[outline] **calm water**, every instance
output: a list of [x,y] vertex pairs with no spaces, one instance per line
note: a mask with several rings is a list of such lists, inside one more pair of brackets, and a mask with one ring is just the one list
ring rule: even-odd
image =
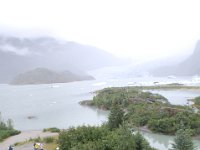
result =
[[[107,112],[96,109],[92,109],[88,107],[82,107],[77,103],[82,100],[92,99],[93,95],[89,92],[99,89],[95,86],[92,86],[92,82],[75,82],[67,84],[45,85],[39,85],[17,86],[1,85],[0,88],[0,109],[4,118],[11,118],[14,120],[14,124],[17,129],[24,130],[42,129],[48,127],[53,127],[66,128],[70,126],[75,126],[85,124],[95,125],[100,124],[106,120],[107,116]],[[35,119],[28,119],[27,116],[35,116]]]
[[[171,146],[172,142],[173,144],[174,136],[161,135],[152,133],[143,133],[145,132],[142,133],[145,138],[147,139],[151,146],[153,146],[153,147],[158,149],[159,150],[168,150],[172,148]],[[194,144],[196,148],[196,150],[200,150],[200,141],[198,140],[194,140]]]
[[171,104],[180,105],[188,105],[188,99],[194,98],[195,97],[200,96],[200,91],[184,90],[149,90],[150,92],[155,93],[162,95],[168,99],[168,100]]
[[[71,126],[84,125],[99,125],[107,120],[108,112],[92,108],[81,106],[78,103],[79,101],[84,100],[92,99],[93,95],[92,92],[105,87],[117,86],[138,85],[152,85],[154,81],[159,81],[161,83],[172,83],[176,82],[187,83],[191,83],[189,79],[173,79],[173,80],[165,78],[129,78],[127,79],[114,79],[100,80],[77,82],[61,84],[45,85],[32,85],[20,86],[0,85],[0,110],[4,119],[11,118],[14,122],[15,128],[22,130],[33,130],[46,128],[51,127],[67,128]],[[180,91],[155,91],[153,92],[162,94],[168,98],[171,103],[178,104],[186,104],[188,98],[196,97],[200,95],[200,93],[196,92]],[[169,144],[171,141],[171,137],[167,136],[157,135],[152,134],[144,133],[145,136],[152,145],[157,148],[163,150],[167,149]],[[27,116],[35,116],[36,118],[32,119],[28,119]]]

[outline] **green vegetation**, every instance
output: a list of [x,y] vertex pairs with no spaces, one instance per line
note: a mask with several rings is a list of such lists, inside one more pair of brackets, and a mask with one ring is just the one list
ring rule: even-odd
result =
[[[121,127],[114,130],[109,130],[109,129],[106,125],[102,125],[104,126],[98,127],[84,126],[75,128],[71,128],[67,130],[61,132],[59,136],[59,143],[61,150],[90,150],[88,149],[97,150],[154,150],[149,145],[147,141],[146,141],[143,137],[141,142],[138,142],[137,137],[131,133],[128,129]],[[140,144],[146,149],[138,149],[139,145]]]
[[53,128],[47,128],[43,129],[43,132],[47,132],[58,133],[60,132],[60,129],[55,127],[51,127]]
[[42,138],[40,136],[36,138],[32,139],[31,137],[27,142],[34,142],[47,143],[52,143],[57,142],[57,136],[50,136]]
[[[96,96],[94,97],[92,101],[88,101],[84,104],[88,104],[91,106],[95,106],[101,108],[111,110],[112,105],[118,105],[125,113],[123,120],[123,124],[128,124],[131,128],[138,127],[142,127],[144,126],[154,132],[173,135],[181,128],[180,125],[183,124],[184,128],[189,130],[192,135],[200,135],[200,113],[195,113],[193,109],[187,106],[180,106],[172,105],[168,103],[167,99],[162,96],[157,94],[153,94],[149,92],[143,92],[143,87],[128,87],[118,88],[114,88],[108,88],[98,91]],[[181,86],[179,85],[166,85],[169,86]]]
[[195,104],[200,106],[200,97],[196,97],[194,100]]
[[200,96],[198,97],[197,97],[191,100],[195,103],[194,104],[193,106],[199,110],[200,110]]
[[144,150],[148,149],[149,145],[148,143],[144,138],[138,131],[135,136],[136,150]]
[[46,137],[42,138],[40,137],[27,139],[26,141],[18,142],[13,144],[13,146],[19,146],[24,145],[30,143],[32,144],[36,142],[43,143],[44,145],[44,149],[49,150],[55,150],[56,148],[57,146],[58,148],[58,136],[52,136],[54,137],[48,136],[50,137]]
[[194,113],[192,109],[185,106],[175,106],[168,104],[154,103],[150,104],[150,103],[145,102],[143,103],[139,103],[132,105],[131,105],[127,108],[128,112],[126,116],[126,122],[131,125],[134,126],[140,127],[142,126],[146,126],[151,130],[155,132],[172,135],[175,134],[178,129],[180,129],[180,125],[183,124],[185,128],[189,129],[193,135],[199,135],[200,133],[200,114]]
[[186,131],[188,130],[181,129],[177,131],[176,136],[174,140],[174,143],[172,145],[173,149],[171,150],[193,150],[195,149],[194,147],[194,143],[193,145],[192,139],[190,135],[190,132]]
[[[114,104],[118,105],[123,108],[127,108],[130,104],[140,103],[147,102],[152,103],[156,101],[157,102],[164,103],[168,103],[167,99],[164,97],[158,94],[153,94],[149,92],[142,92],[142,90],[137,90],[139,89],[135,87],[131,88],[130,87],[122,88],[114,87],[116,88],[106,88],[97,92],[97,94],[90,103],[90,105],[96,106],[100,108],[109,110]],[[84,103],[83,101],[82,103]]]
[[7,123],[4,122],[1,117],[1,112],[0,115],[0,141],[2,141],[2,140],[14,135],[16,135],[20,133],[20,131],[14,129],[13,127],[13,123],[11,119],[8,119]]
[[120,126],[123,122],[124,113],[122,109],[117,105],[114,105],[111,109],[110,114],[108,120],[108,126],[111,130],[117,128],[121,127]]
[[42,139],[44,140],[43,141],[46,143],[53,143],[55,139],[54,137],[46,137]]
[[150,147],[148,142],[143,138],[143,136],[138,133],[135,136],[132,132],[130,128],[123,124],[124,117],[124,113],[121,108],[117,105],[113,105],[111,109],[111,114],[110,112],[108,123],[105,124],[99,127],[85,126],[74,128],[73,127],[67,130],[65,130],[61,131],[59,137],[58,142],[61,149],[62,150],[95,150],[154,150],[154,149]]

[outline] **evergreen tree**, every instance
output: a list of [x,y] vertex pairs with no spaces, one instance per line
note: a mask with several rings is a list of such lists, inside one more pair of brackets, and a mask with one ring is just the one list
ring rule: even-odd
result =
[[135,136],[135,138],[136,150],[154,150],[154,148],[151,148],[149,144],[143,136],[138,132],[137,132]]
[[188,131],[183,129],[181,129],[177,131],[176,136],[174,140],[174,143],[172,145],[172,150],[194,150],[194,146],[192,140],[192,139]]
[[136,149],[137,150],[143,150],[143,143],[144,139],[140,133],[138,131],[136,135],[135,135]]
[[108,123],[108,125],[111,130],[117,128],[121,125],[123,121],[124,113],[122,109],[117,105],[113,105],[110,112]]

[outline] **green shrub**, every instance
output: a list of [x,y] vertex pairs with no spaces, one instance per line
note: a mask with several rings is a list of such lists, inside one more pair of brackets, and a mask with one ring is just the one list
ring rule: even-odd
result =
[[53,143],[54,141],[54,137],[46,137],[42,139],[44,140],[43,141],[46,143]]
[[48,132],[57,133],[61,132],[59,131],[61,130],[55,127],[51,127],[53,128],[47,128],[43,129],[43,132]]
[[[111,130],[105,125],[104,125],[100,127],[92,127],[88,126],[88,127],[84,126],[76,128],[71,128],[68,130],[64,130],[60,132],[59,139],[58,141],[59,145],[62,150],[95,150],[140,150],[135,147],[138,147],[136,143],[136,138],[131,132],[131,131],[126,128],[122,127],[114,129],[116,130]],[[145,150],[154,150],[149,145],[147,141],[141,136],[142,140],[142,141],[137,142],[141,146],[145,148]]]
[[42,140],[40,136],[36,137],[38,138],[33,139],[34,142],[42,142]]
[[6,129],[8,130],[2,130],[1,128],[0,133],[0,141],[2,141],[2,140],[7,138],[11,136],[17,135],[18,134],[22,132],[12,129],[13,130]]

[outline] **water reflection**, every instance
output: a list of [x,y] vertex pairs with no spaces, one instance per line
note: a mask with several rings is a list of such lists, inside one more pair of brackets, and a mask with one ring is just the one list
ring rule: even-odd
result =
[[[174,136],[171,136],[158,134],[143,132],[142,133],[146,139],[147,139],[151,146],[159,150],[168,150],[172,148],[172,144],[174,140]],[[200,142],[199,140],[195,140],[193,141],[196,148],[196,150],[200,150]]]
[[198,96],[200,96],[200,91],[190,90],[147,90],[153,93],[159,94],[167,98],[168,100],[171,104],[180,105],[188,105],[188,99],[190,99],[194,98]]
[[160,135],[158,134],[150,133],[142,132],[142,133],[144,136],[154,148],[156,148],[160,150],[162,149],[163,150],[169,150],[167,149],[171,148],[171,144],[173,141],[173,136]]

